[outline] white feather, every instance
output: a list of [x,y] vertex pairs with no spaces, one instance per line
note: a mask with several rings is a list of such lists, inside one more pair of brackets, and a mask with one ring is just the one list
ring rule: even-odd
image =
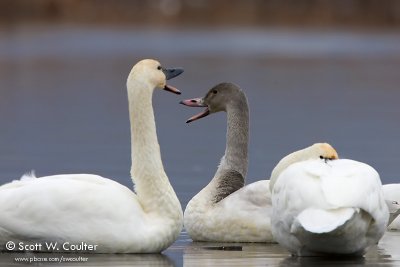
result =
[[185,228],[189,229],[191,238],[198,241],[240,242],[274,242],[271,231],[270,226],[271,203],[269,187],[269,180],[261,180],[243,187],[222,200],[211,207],[207,202],[202,201],[207,193],[204,191],[209,188],[205,188],[191,200],[186,208],[184,222]]
[[37,178],[35,174],[35,172],[36,171],[32,170],[31,171],[24,174],[20,179],[21,181],[33,179]]
[[373,168],[363,163],[350,160],[334,160],[326,163],[322,160],[308,160],[292,164],[280,174],[273,188],[272,197],[273,210],[272,215],[272,233],[279,243],[288,249],[291,253],[299,255],[312,255],[321,253],[360,254],[369,246],[374,244],[382,237],[388,218],[388,211],[383,197],[379,175]]
[[390,230],[395,230],[400,231],[400,215],[399,217],[400,209],[400,184],[386,184],[381,188],[383,188],[384,196],[387,201],[391,216],[390,221],[388,228]]

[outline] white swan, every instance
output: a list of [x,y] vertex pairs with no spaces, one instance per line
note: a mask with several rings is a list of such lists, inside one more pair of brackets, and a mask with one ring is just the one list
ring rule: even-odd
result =
[[390,230],[400,230],[400,215],[399,217],[400,211],[400,184],[386,184],[382,186],[382,187],[384,195],[385,198],[389,208],[390,214],[390,216],[388,228]]
[[282,159],[272,173],[270,185],[273,209],[271,222],[273,235],[279,243],[293,254],[301,256],[309,256],[321,254],[350,254],[361,255],[368,246],[376,244],[385,232],[389,214],[383,195],[381,182],[378,173],[371,167],[363,163],[345,159],[329,160],[338,158],[336,151],[329,144],[316,144],[303,150],[298,151]]
[[[32,175],[24,175],[22,179],[0,186],[0,245],[4,251],[6,241],[22,242],[26,244],[49,241],[57,242],[59,251],[70,249],[69,245],[63,248],[62,243],[79,244],[84,243],[97,246],[86,252],[105,253],[150,253],[162,251],[174,242],[180,233],[183,223],[183,216],[181,206],[164,170],[157,138],[152,103],[152,96],[154,88],[162,88],[177,93],[181,93],[176,89],[166,85],[166,79],[172,78],[184,71],[180,69],[163,69],[156,60],[142,60],[133,67],[127,80],[130,118],[131,123],[132,163],[131,175],[135,185],[136,194],[126,187],[110,179],[90,174],[67,174],[36,178]],[[17,244],[15,250],[21,250]],[[54,248],[51,252],[58,252]]]
[[189,119],[190,122],[216,112],[227,111],[227,135],[226,150],[214,177],[209,184],[190,200],[184,212],[184,225],[190,237],[195,241],[244,242],[273,242],[272,234],[270,228],[270,219],[271,205],[269,193],[269,180],[263,180],[244,186],[244,178],[247,172],[248,162],[247,152],[248,148],[249,114],[246,96],[240,88],[230,83],[221,83],[210,89],[204,98],[189,99],[180,102],[185,105],[195,107],[207,107],[205,111]]

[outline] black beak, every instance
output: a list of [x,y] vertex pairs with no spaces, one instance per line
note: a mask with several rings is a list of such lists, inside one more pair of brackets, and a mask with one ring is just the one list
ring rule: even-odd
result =
[[164,69],[164,68],[162,69],[166,77],[166,80],[169,80],[179,75],[184,72],[183,68],[172,68]]

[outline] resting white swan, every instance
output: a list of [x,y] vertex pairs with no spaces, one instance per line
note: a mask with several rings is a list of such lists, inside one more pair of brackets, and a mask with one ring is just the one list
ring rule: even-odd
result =
[[269,180],[263,180],[244,186],[244,178],[247,172],[248,164],[248,150],[249,113],[246,96],[236,85],[229,83],[221,83],[210,89],[204,98],[189,99],[180,102],[185,105],[195,107],[207,107],[205,111],[189,119],[190,122],[216,112],[227,111],[227,138],[225,154],[222,158],[219,167],[210,183],[191,199],[184,212],[184,225],[190,237],[195,241],[247,242],[272,242],[273,240],[270,228],[270,216],[271,207],[269,191]]
[[301,256],[309,256],[321,254],[349,254],[362,255],[368,246],[376,244],[385,232],[389,214],[383,195],[381,182],[378,173],[370,166],[353,160],[339,159],[335,150],[329,144],[316,144],[305,149],[293,153],[281,160],[272,173],[270,184],[273,210],[271,222],[273,235],[279,243],[293,254]]
[[388,228],[390,230],[400,230],[400,215],[399,217],[400,211],[400,184],[386,184],[382,187],[384,195],[384,196],[388,205],[390,213],[390,218]]
[[181,93],[176,89],[167,85],[165,81],[178,75],[184,70],[178,69],[163,69],[156,60],[142,60],[133,67],[127,80],[127,85],[131,126],[132,158],[131,176],[135,184],[136,193],[115,181],[95,175],[87,174],[73,174],[59,175],[36,178],[29,175],[0,187],[0,243],[3,250],[7,241],[21,242],[25,244],[49,241],[58,242],[60,252],[64,249],[61,243],[78,244],[84,242],[91,245],[96,245],[96,249],[85,252],[106,253],[150,253],[162,251],[175,241],[181,230],[183,223],[183,216],[181,206],[164,170],[157,138],[152,103],[152,96],[154,88],[162,88],[177,93]]

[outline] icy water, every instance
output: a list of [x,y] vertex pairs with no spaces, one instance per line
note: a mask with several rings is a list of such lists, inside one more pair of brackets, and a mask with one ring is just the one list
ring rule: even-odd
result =
[[[178,96],[157,90],[154,95],[154,104],[159,140],[165,168],[183,206],[207,183],[214,173],[225,148],[225,114],[217,114],[187,125],[184,120],[201,110],[178,105],[181,99],[203,96],[208,89],[219,82],[228,81],[239,84],[248,96],[251,114],[250,159],[247,183],[268,178],[274,165],[286,154],[314,143],[324,141],[331,143],[343,158],[351,158],[368,163],[377,169],[384,183],[400,182],[400,175],[396,169],[400,161],[400,104],[400,34],[396,32],[357,32],[337,30],[277,29],[151,29],[60,26],[15,26],[0,29],[0,184],[19,178],[26,171],[35,170],[38,176],[65,173],[93,173],[111,178],[131,188],[129,124],[125,82],[132,65],[142,58],[157,58],[166,66],[182,66],[186,73],[168,82],[182,91],[182,95]],[[278,245],[230,244],[195,244],[183,233],[175,244],[161,255],[89,255],[85,266],[107,265],[212,266],[218,265],[235,266],[349,266],[393,266],[400,265],[399,233],[390,233],[362,259],[293,259]],[[16,254],[4,253],[0,259],[2,265],[14,265]]]
[[369,249],[364,257],[348,258],[343,258],[337,257],[333,258],[315,257],[292,257],[281,247],[277,244],[235,243],[214,243],[192,242],[185,233],[182,233],[178,241],[172,246],[161,254],[66,254],[32,253],[0,253],[0,266],[14,266],[24,264],[36,265],[75,266],[144,266],[197,266],[201,267],[206,266],[266,266],[289,267],[294,266],[314,267],[328,266],[333,267],[340,266],[344,267],[363,266],[400,266],[400,251],[399,246],[400,232],[387,232],[379,243],[379,244]]

